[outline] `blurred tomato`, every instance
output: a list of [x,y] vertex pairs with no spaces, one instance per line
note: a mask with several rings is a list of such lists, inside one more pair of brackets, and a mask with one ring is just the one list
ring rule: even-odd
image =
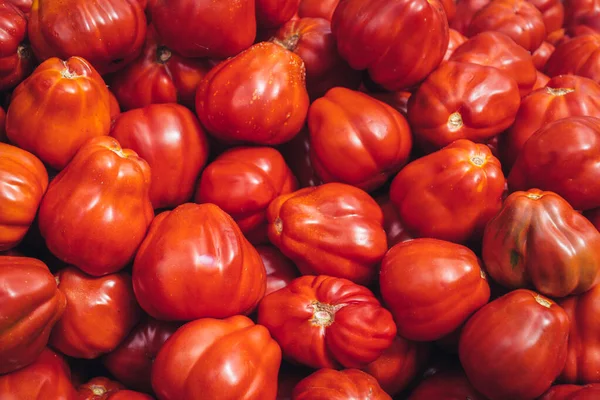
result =
[[563,26],[565,14],[565,8],[562,0],[526,0],[533,4],[542,14],[543,19],[547,35],[562,28]]
[[468,32],[469,26],[475,14],[491,2],[491,0],[459,0],[457,1],[455,18],[451,22],[449,26],[465,36]]
[[583,386],[568,384],[559,384],[553,386],[538,399],[541,400],[591,400],[600,397],[600,384],[591,384]]
[[547,62],[551,56],[555,49],[554,45],[548,42],[544,41],[540,47],[536,51],[532,53],[533,61],[535,66],[538,71],[543,71],[545,67]]
[[383,211],[384,221],[383,226],[387,236],[388,249],[399,243],[414,239],[412,235],[405,229],[404,225],[399,216],[398,212],[387,194],[376,197],[375,199]]

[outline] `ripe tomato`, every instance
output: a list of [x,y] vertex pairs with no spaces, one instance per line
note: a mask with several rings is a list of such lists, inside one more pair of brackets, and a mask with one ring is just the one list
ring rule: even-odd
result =
[[266,289],[265,296],[287,286],[300,275],[295,265],[276,248],[272,246],[262,245],[264,246],[257,246],[256,248],[264,264],[267,276],[266,279]]
[[341,0],[300,0],[298,11],[298,16],[302,18],[308,17],[311,18],[323,18],[327,20],[331,21],[334,11]]
[[105,400],[110,399],[113,394],[122,390],[126,389],[125,386],[118,382],[104,377],[95,377],[81,385],[77,388],[78,394],[78,400]]
[[449,43],[446,52],[444,56],[443,61],[448,61],[456,49],[468,40],[463,34],[454,29],[449,29]]
[[2,1],[0,4],[0,36],[2,40],[0,44],[0,90],[4,90],[11,89],[17,85],[26,77],[30,74],[34,66],[34,60],[27,40],[27,17],[23,11],[10,1]]
[[399,243],[414,239],[412,235],[407,231],[399,216],[398,212],[387,194],[376,197],[375,199],[381,208],[384,216],[384,222],[383,226],[387,236],[388,249]]
[[546,64],[545,72],[551,77],[567,74],[573,74],[588,78],[600,83],[600,34],[589,34],[578,36],[557,46],[556,49]]
[[408,397],[408,400],[456,400],[460,399],[479,400],[488,400],[474,388],[467,378],[462,370],[449,370],[447,371],[439,372],[421,382]]
[[349,399],[358,400],[391,400],[391,397],[381,388],[376,379],[366,373],[356,369],[349,369],[338,371],[329,368],[325,368],[317,371],[299,382],[294,389],[292,395],[291,400],[345,400]]
[[273,28],[280,27],[291,19],[297,13],[299,5],[299,0],[255,0],[256,6],[256,19],[259,26],[263,28]]

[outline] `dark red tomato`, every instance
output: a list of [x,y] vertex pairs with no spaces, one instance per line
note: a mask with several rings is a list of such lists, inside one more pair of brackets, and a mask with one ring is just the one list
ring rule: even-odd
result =
[[491,302],[482,308],[469,319],[462,331],[459,346],[459,356],[468,378],[475,388],[485,395],[493,399],[505,399],[518,400],[532,399],[541,395],[548,389],[564,367],[567,354],[569,327],[569,317],[562,308],[549,299],[529,290],[518,289]]
[[292,140],[277,147],[284,157],[286,162],[297,179],[299,183],[300,188],[304,188],[321,185],[323,182],[317,175],[312,164],[310,153],[310,137],[306,126]]
[[118,116],[121,112],[121,108],[113,92],[109,90],[109,94],[110,112],[111,121],[114,121]]
[[434,239],[416,239],[393,246],[388,252],[382,261],[379,281],[382,298],[392,313],[400,335],[405,338],[417,341],[432,341],[437,340],[453,332],[468,319],[470,315],[488,302],[490,295],[490,289],[481,265],[476,255],[469,249],[461,245]]
[[600,384],[591,384],[583,386],[568,384],[559,384],[551,387],[545,394],[538,399],[541,400],[592,400],[600,397]]
[[284,288],[267,296],[260,302],[258,310],[258,323],[268,328],[274,339],[279,343],[286,358],[313,368],[360,368],[376,360],[392,343],[396,334],[396,327],[389,311],[384,308],[370,290],[345,279],[323,276],[312,276],[308,275],[296,279]]
[[78,393],[78,400],[105,400],[109,399],[111,395],[127,388],[122,384],[105,377],[95,377],[79,386],[77,389]]
[[113,75],[110,80],[110,86],[124,111],[144,107],[151,104],[166,103],[174,103],[178,102],[190,108],[194,108],[196,90],[200,82],[213,66],[214,62],[205,59],[185,58],[172,51],[161,43],[154,29],[151,25],[148,30],[144,47],[140,56],[118,73]]
[[194,198],[195,203],[211,203],[218,206],[235,220],[242,232],[251,243],[255,244],[268,243],[266,210],[270,203],[279,196],[291,193],[297,189],[297,182],[281,154],[276,150],[270,147],[236,147],[221,154],[203,170]]
[[8,0],[9,3],[11,3],[19,8],[22,12],[26,14],[30,12],[32,6],[33,0]]
[[560,30],[563,26],[565,14],[565,8],[562,0],[526,0],[532,4],[542,13],[543,19],[547,34]]
[[388,195],[384,194],[377,197],[375,199],[383,211],[384,221],[383,226],[387,236],[388,249],[399,243],[414,239],[413,236],[405,228],[396,209]]
[[267,276],[265,296],[287,286],[295,279],[299,277],[299,273],[295,265],[276,248],[272,246],[263,245],[256,247],[265,267]]
[[110,395],[106,400],[154,400],[154,398],[146,394],[129,390],[120,390]]
[[298,11],[298,16],[301,18],[323,18],[331,21],[334,11],[341,0],[300,0]]
[[540,47],[532,54],[533,61],[535,66],[538,71],[543,71],[545,68],[547,62],[551,56],[555,49],[554,45],[548,42],[544,41]]
[[6,143],[7,141],[5,129],[5,126],[6,114],[3,108],[1,106],[0,109],[0,143]]
[[471,384],[462,370],[448,370],[437,373],[421,382],[408,397],[408,400],[484,400],[488,399],[478,392]]
[[113,123],[110,135],[117,139],[122,146],[131,149],[148,162],[151,172],[151,181],[149,195],[154,209],[173,208],[186,202],[192,198],[196,183],[201,171],[208,159],[209,147],[206,135],[195,115],[189,109],[177,104],[154,104],[146,107],[125,112],[121,114]]
[[437,0],[373,0],[366,2],[362,0],[344,0],[337,6],[332,21],[332,30],[337,39],[340,55],[349,62],[350,66],[357,70],[367,70],[373,81],[389,90],[407,89],[419,83],[441,63],[448,45],[449,37],[447,18],[442,4]]
[[519,155],[515,164],[510,173],[508,180],[511,191],[524,190],[535,188],[542,190],[555,192],[566,200],[577,210],[587,210],[600,207],[600,119],[591,117],[568,117],[545,125],[528,139]]
[[600,83],[600,34],[589,34],[576,37],[557,46],[555,51],[547,62],[545,72],[551,77],[566,74],[573,74],[588,78]]
[[256,6],[256,20],[258,25],[263,28],[274,28],[282,26],[291,19],[298,11],[300,0],[255,0]]
[[108,0],[98,1],[78,0],[34,0],[29,17],[29,39],[36,57],[40,60],[56,57],[64,59],[75,56],[84,58],[101,74],[117,71],[135,59],[140,54],[146,34],[147,26],[144,10],[139,0]]
[[569,26],[567,30],[568,34],[573,37],[585,35],[590,34],[596,34],[600,33],[600,6],[598,9],[582,15],[578,18],[576,22]]
[[600,9],[600,5],[597,0],[564,0],[565,10],[565,26],[570,29],[572,26],[577,25],[579,21],[587,15],[589,15]]
[[468,40],[463,34],[453,29],[449,29],[449,43],[443,61],[448,61],[456,49]]
[[338,371],[327,368],[323,368],[312,374],[298,383],[294,389],[292,395],[292,400],[392,400],[390,396],[381,388],[376,379],[366,373],[356,369],[349,369]]
[[12,89],[31,73],[35,61],[31,53],[30,47],[26,41],[27,35],[27,16],[15,5],[8,1],[1,1],[0,7],[0,90]]
[[454,29],[463,35],[467,35],[469,26],[474,15],[480,10],[489,4],[491,0],[458,0],[456,7],[456,13],[454,19],[450,22],[450,27]]

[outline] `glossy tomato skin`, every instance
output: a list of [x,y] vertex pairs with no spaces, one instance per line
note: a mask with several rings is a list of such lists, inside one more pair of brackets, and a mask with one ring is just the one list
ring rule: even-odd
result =
[[454,18],[456,14],[456,4],[455,0],[440,0],[441,3],[445,12],[448,22],[451,23]]
[[554,302],[530,290],[518,289],[491,302],[479,310],[466,324],[462,331],[459,346],[459,356],[468,378],[475,388],[491,399],[532,399],[544,393],[559,374],[565,364],[569,331],[569,319],[565,311]]
[[460,399],[479,400],[488,400],[471,385],[463,371],[459,370],[447,370],[439,372],[421,382],[413,391],[408,398],[408,400],[456,400]]
[[415,239],[406,229],[394,205],[391,201],[389,195],[385,194],[377,197],[375,199],[383,211],[384,221],[383,226],[387,236],[388,249],[399,243]]
[[110,399],[111,395],[125,389],[125,386],[118,382],[105,377],[95,377],[81,385],[77,388],[78,394],[78,400],[105,400]]
[[413,142],[409,125],[405,118],[397,111],[388,105],[363,93],[344,88],[333,88],[323,97],[313,102],[310,107],[308,117],[308,124],[310,135],[310,143],[311,159],[317,173],[324,182],[340,182],[352,185],[368,192],[383,186],[390,176],[396,173],[405,165],[409,158]]
[[256,248],[264,264],[267,276],[266,279],[266,289],[265,296],[287,286],[295,279],[299,276],[299,272],[293,262],[283,255],[278,249],[273,246],[261,245],[263,246],[257,246]]
[[34,0],[29,17],[29,39],[36,57],[42,61],[53,57],[65,58],[77,56],[88,60],[100,74],[117,71],[137,57],[143,46],[147,25],[144,10],[139,0],[110,0],[96,1],[66,0],[58,2],[50,0]]
[[137,390],[145,392],[152,392],[151,381],[151,371],[154,360],[160,349],[168,338],[179,328],[180,324],[176,323],[156,320],[150,317],[143,317],[141,321],[137,324],[125,339],[120,343],[118,347],[109,353],[103,356],[102,361],[103,364],[113,376],[128,387]]
[[298,16],[302,18],[308,17],[311,18],[323,18],[331,21],[334,11],[341,0],[300,0],[298,11]]
[[3,317],[0,324],[0,374],[9,373],[32,363],[38,358],[47,344],[51,329],[62,316],[66,306],[66,300],[63,292],[57,289],[57,285],[47,266],[37,259],[22,257],[0,256],[0,313]]
[[438,150],[459,139],[466,139],[476,142],[484,143],[507,128],[512,124],[519,109],[520,99],[519,89],[515,80],[497,68],[462,62],[448,61],[431,73],[410,98],[408,104],[408,119],[415,135],[415,140],[421,148],[427,151]]
[[411,162],[394,178],[390,190],[390,198],[396,207],[405,226],[415,237],[428,237],[460,243],[466,242],[482,233],[486,223],[501,209],[505,180],[499,161],[492,154],[490,149],[485,144],[476,144],[467,140],[457,140],[443,149]]
[[0,35],[3,39],[0,45],[0,90],[4,90],[11,89],[20,83],[24,78],[30,74],[34,66],[34,60],[32,56],[30,48],[26,42],[27,34],[27,16],[15,5],[9,1],[3,1],[0,5]]
[[490,289],[483,269],[476,255],[465,246],[435,239],[416,239],[393,246],[382,261],[379,282],[383,300],[394,316],[400,336],[411,340],[422,341],[432,341],[440,339],[456,330],[467,320],[469,316],[488,302],[490,295]]
[[151,182],[149,194],[154,209],[173,208],[190,200],[193,194],[196,182],[208,158],[209,150],[208,140],[204,131],[196,117],[189,109],[177,104],[155,104],[142,108],[128,111],[123,113],[113,122],[110,135],[116,139],[122,146],[133,150],[149,164],[151,172]]
[[386,234],[383,228],[383,215],[380,207],[366,192],[349,185],[337,183],[330,183],[312,188],[307,188],[276,198],[267,208],[268,232],[270,241],[295,263],[303,275],[328,275],[351,280],[359,284],[368,284],[375,277],[377,266],[387,250]]
[[277,389],[277,377],[281,361],[281,350],[266,328],[260,325],[256,325],[248,318],[240,315],[221,320],[206,318],[187,323],[171,336],[159,352],[152,370],[152,384],[155,392],[160,400],[193,400],[203,398],[212,398],[226,400],[275,400]]
[[562,28],[563,26],[565,14],[565,7],[562,1],[558,0],[526,0],[533,4],[542,14],[543,19],[547,34],[554,32]]
[[536,79],[536,71],[532,57],[529,52],[518,45],[507,35],[501,32],[493,31],[487,31],[478,34],[472,37],[465,43],[455,50],[454,54],[450,57],[450,61],[455,61],[483,65],[500,69],[517,82],[521,96],[523,96],[531,92]]
[[340,371],[328,368],[324,368],[317,371],[304,379],[297,384],[293,391],[291,400],[344,400],[348,399],[359,400],[391,400],[391,397],[381,388],[376,379],[364,372],[356,369],[347,369]]
[[255,244],[268,243],[266,210],[272,200],[281,195],[289,194],[298,188],[298,183],[282,156],[277,150],[270,147],[237,147],[224,152],[205,168],[200,178],[194,198],[195,203],[211,203],[216,205],[233,217],[243,233],[250,242]]
[[552,77],[565,74],[573,74],[588,78],[600,83],[600,34],[589,34],[576,37],[557,46],[556,49],[548,61],[545,70],[546,74]]
[[309,95],[313,100],[323,96],[329,90],[335,87],[347,87],[351,89],[357,89],[361,81],[361,73],[351,68],[348,64],[338,53],[335,39],[331,30],[331,22],[322,18],[300,18],[289,21],[278,30],[274,37],[279,43],[289,50],[297,54],[304,62],[306,70],[306,84]]
[[297,13],[300,0],[255,0],[256,6],[256,16],[257,24],[263,28],[274,28],[282,26],[291,19]]
[[136,256],[133,267],[133,285],[138,302],[149,315],[162,320],[184,321],[207,317],[222,318],[252,312],[264,294],[266,285],[266,275],[264,266],[256,250],[245,238],[234,220],[215,204],[196,204],[186,203],[170,211],[165,211],[156,217]]
[[473,17],[476,13],[487,5],[492,1],[490,0],[461,0],[457,1],[455,18],[451,22],[449,26],[464,35],[468,35],[469,26]]
[[597,284],[600,278],[600,233],[590,221],[572,208],[564,199],[554,193],[532,189],[525,192],[521,191],[514,192],[506,199],[500,212],[487,224],[483,238],[483,258],[487,271],[495,281],[509,288],[527,287],[531,284],[542,294],[556,298],[585,292]]
[[48,348],[45,348],[34,362],[26,367],[14,372],[4,375],[0,375],[0,397],[4,400],[45,400],[49,399],[58,400],[77,400],[77,393],[71,382],[71,373],[68,365],[61,356]]
[[534,86],[533,90],[536,90],[541,88],[545,88],[548,83],[551,79],[546,75],[541,72],[537,71],[537,78],[536,83]]
[[296,279],[284,288],[267,296],[260,302],[258,310],[258,323],[267,327],[275,340],[279,343],[286,358],[313,368],[360,368],[377,359],[392,343],[396,334],[396,328],[390,312],[383,307],[370,290],[345,279],[321,275],[317,276],[306,275]]
[[200,82],[213,66],[213,62],[203,59],[193,59],[182,57],[162,44],[153,27],[149,26],[143,50],[139,57],[110,78],[110,86],[124,111],[147,106],[151,104],[168,103],[174,103],[178,102],[190,108],[194,108],[196,90]]
[[540,47],[532,54],[533,61],[535,66],[538,71],[543,71],[545,68],[547,62],[555,50],[555,46],[545,40]]
[[22,241],[34,220],[40,203],[48,185],[48,174],[40,160],[32,154],[17,147],[0,142],[0,251],[6,251],[12,249]]
[[525,144],[508,178],[509,187],[512,191],[538,188],[542,190],[555,192],[566,200],[577,210],[589,210],[600,206],[600,182],[598,177],[600,173],[598,160],[600,152],[600,119],[592,117],[569,117],[547,124],[530,137]]
[[126,266],[132,259],[145,234],[154,215],[149,197],[150,177],[150,170],[147,163],[131,150],[122,148],[114,138],[104,136],[91,139],[79,151],[69,165],[52,180],[40,206],[39,215],[39,228],[49,250],[59,259],[69,264],[76,266],[90,275],[99,276],[115,272]]
[[456,49],[468,40],[463,34],[454,29],[449,29],[449,43],[446,52],[444,56],[443,61],[448,61]]
[[510,37],[519,45],[525,49],[532,52],[536,50],[543,42],[547,34],[542,14],[533,4],[526,0],[502,0],[491,2],[476,13],[473,17],[469,25],[468,32],[468,36],[472,36],[485,31],[498,31],[504,33]]
[[305,85],[305,66],[300,57],[279,45],[269,42],[262,42],[252,46],[236,56],[225,61],[213,68],[199,85],[196,97],[196,111],[202,123],[213,136],[226,142],[248,142],[256,144],[275,145],[288,141],[300,131],[305,121],[308,108],[309,100]]
[[368,70],[373,81],[389,90],[407,89],[419,83],[440,64],[446,51],[449,39],[448,24],[444,9],[440,1],[412,0],[378,0],[366,2],[361,0],[348,0],[340,2],[334,13],[332,21],[332,31],[336,37],[340,54],[356,70]]
[[[50,58],[44,62],[23,82],[13,92],[10,105],[7,112],[6,133],[10,142],[36,155],[46,164],[57,170],[64,168],[83,144],[92,137],[107,135],[110,129],[110,104],[108,90],[104,81],[93,67],[86,60],[76,57],[72,57],[65,61],[55,58]],[[31,109],[35,109],[36,113],[32,114]]]

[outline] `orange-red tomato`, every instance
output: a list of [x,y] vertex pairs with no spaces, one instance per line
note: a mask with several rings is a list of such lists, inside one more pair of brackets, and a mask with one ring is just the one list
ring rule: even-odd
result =
[[444,56],[443,61],[448,61],[456,49],[468,40],[463,34],[454,29],[449,29],[449,43],[446,52]]
[[600,33],[578,36],[557,46],[555,51],[547,62],[545,69],[546,74],[552,77],[565,74],[573,74],[588,78],[600,83]]
[[551,33],[562,28],[563,26],[565,14],[565,8],[562,0],[526,0],[533,4],[542,14],[543,19],[547,34]]
[[0,90],[4,90],[11,89],[22,81],[25,77],[29,75],[33,69],[34,65],[34,59],[27,41],[27,17],[23,11],[10,1],[2,1],[0,4],[0,36],[2,39],[0,42]]
[[381,388],[376,379],[364,372],[356,369],[349,369],[338,371],[329,368],[325,368],[317,371],[300,381],[295,387],[290,400],[345,400],[349,399],[364,400],[391,400],[391,397]]
[[533,88],[533,92],[534,91],[541,88],[545,88],[550,80],[550,78],[546,75],[539,71],[537,71],[537,77],[536,82]]
[[555,46],[545,40],[540,47],[534,52],[532,54],[533,61],[535,66],[538,71],[543,71],[545,67],[547,62],[555,50]]

